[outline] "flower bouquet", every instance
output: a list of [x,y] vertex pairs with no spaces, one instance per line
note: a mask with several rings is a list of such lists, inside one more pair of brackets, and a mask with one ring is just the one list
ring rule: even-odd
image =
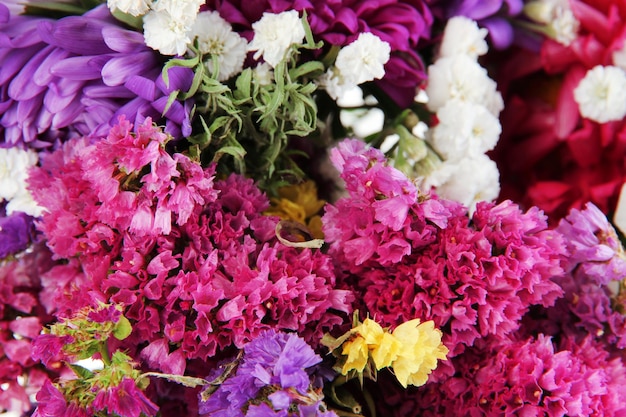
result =
[[621,2],[566,0],[501,1],[401,0],[362,1],[60,0],[55,2],[7,0],[0,9],[0,413],[17,416],[111,417],[188,416],[557,416],[626,415],[626,256],[623,249],[624,209],[617,203],[624,176],[622,129],[626,114],[623,24],[626,8]]

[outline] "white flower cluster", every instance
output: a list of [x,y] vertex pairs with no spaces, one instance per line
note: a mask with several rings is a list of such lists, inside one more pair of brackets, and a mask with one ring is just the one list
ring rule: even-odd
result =
[[10,148],[0,148],[0,202],[7,201],[6,210],[6,214],[10,215],[15,212],[23,212],[36,218],[42,214],[43,209],[37,205],[27,187],[28,170],[38,163],[38,158],[37,153],[31,150],[22,150],[16,147]]
[[384,66],[390,58],[391,49],[389,44],[372,33],[366,32],[360,34],[357,39],[348,45],[344,46],[339,52],[334,65],[320,78],[319,83],[335,101],[336,100],[359,85],[375,79],[381,79],[385,74]]
[[464,17],[454,17],[447,23],[437,59],[428,69],[428,83],[425,89],[428,100],[426,104],[429,110],[436,112],[438,124],[427,132],[426,139],[444,162],[423,180],[427,188],[434,187],[440,196],[460,202],[472,210],[478,201],[495,199],[499,194],[499,172],[495,163],[485,153],[493,149],[498,141],[501,131],[498,115],[504,106],[502,97],[496,89],[496,83],[488,76],[487,72],[478,62],[478,57],[486,53],[488,48],[485,38],[488,30],[479,28],[476,22]]
[[188,52],[189,46],[195,42],[200,53],[208,57],[204,63],[211,74],[216,68],[219,72],[216,79],[223,81],[241,72],[248,51],[256,51],[254,59],[262,58],[272,69],[282,60],[287,58],[287,53],[292,45],[302,43],[305,37],[305,30],[298,12],[294,10],[283,12],[278,14],[264,13],[262,18],[253,24],[254,37],[250,44],[242,37],[232,30],[232,26],[215,11],[200,11],[200,7],[204,4],[204,0],[107,0],[108,6],[113,13],[117,10],[137,17],[142,16],[145,42],[148,46],[164,55],[174,55],[183,56]]

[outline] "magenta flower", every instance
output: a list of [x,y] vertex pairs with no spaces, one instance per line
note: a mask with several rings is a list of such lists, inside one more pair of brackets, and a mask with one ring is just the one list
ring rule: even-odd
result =
[[57,141],[71,137],[91,135],[95,137],[105,135],[121,114],[139,125],[148,117],[161,121],[166,125],[166,131],[176,137],[191,134],[190,118],[191,102],[175,102],[165,115],[161,117],[170,92],[180,87],[188,87],[193,75],[189,69],[175,68],[170,75],[171,85],[166,88],[161,77],[162,64],[157,53],[145,46],[142,34],[122,28],[117,20],[112,18],[107,7],[103,5],[80,16],[70,16],[58,20],[9,14],[5,10],[0,19],[0,31],[4,34],[0,43],[0,55],[6,63],[0,72],[0,130],[4,142],[12,145],[23,144],[37,148],[48,147]]
[[93,416],[93,410],[81,408],[73,402],[67,403],[63,395],[50,381],[46,381],[42,388],[37,394],[36,398],[38,403],[32,417],[86,417]]
[[[348,194],[333,205],[327,205],[323,219],[325,238],[330,245],[329,252],[341,274],[338,281],[354,287],[365,307],[363,311],[390,327],[417,317],[423,320],[434,320],[437,327],[444,329],[444,340],[452,358],[481,338],[491,335],[503,337],[519,328],[522,316],[534,305],[551,306],[564,293],[553,278],[562,275],[561,256],[566,252],[561,235],[548,229],[545,215],[534,208],[525,213],[509,200],[500,204],[479,203],[471,220],[462,205],[420,193],[410,181],[398,171],[386,165],[380,151],[368,147],[361,141],[346,141],[331,151],[331,158],[339,169]],[[444,372],[445,364],[436,371]]]
[[99,391],[92,404],[95,411],[105,411],[109,413],[114,413],[121,417],[126,417],[155,416],[158,411],[158,407],[147,398],[143,392],[136,385],[135,381],[129,378],[123,378],[119,384],[104,390]]
[[593,203],[586,203],[584,210],[572,209],[567,217],[559,222],[556,230],[563,234],[567,241],[570,254],[568,258],[569,270],[576,268],[581,268],[583,273],[602,286],[612,281],[618,281],[623,279],[626,274],[626,258],[617,234],[604,213],[599,210]]

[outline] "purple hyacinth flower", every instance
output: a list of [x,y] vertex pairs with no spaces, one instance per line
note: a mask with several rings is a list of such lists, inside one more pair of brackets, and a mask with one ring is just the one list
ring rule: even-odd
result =
[[0,217],[0,259],[6,258],[7,256],[15,254],[26,249],[31,242],[34,233],[33,218],[21,212],[18,212],[6,217]]
[[162,77],[163,60],[160,55],[146,46],[142,34],[122,27],[111,15],[105,4],[79,16],[70,16],[57,20],[31,16],[11,15],[6,7],[0,9],[0,58],[3,63],[0,67],[0,132],[4,142],[13,145],[24,145],[35,148],[45,148],[75,136],[103,137],[122,115],[138,126],[148,117],[165,127],[165,131],[176,138],[191,135],[190,115],[193,102],[176,102],[165,112],[168,95],[178,88],[188,87],[193,77],[192,69],[174,68],[169,76],[177,81],[165,87]]

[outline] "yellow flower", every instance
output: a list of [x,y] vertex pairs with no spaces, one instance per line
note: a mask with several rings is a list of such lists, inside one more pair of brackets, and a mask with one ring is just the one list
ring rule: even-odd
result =
[[392,335],[399,341],[400,345],[398,356],[391,365],[398,380],[405,389],[409,385],[420,386],[426,383],[429,375],[437,366],[437,359],[445,360],[449,349],[441,343],[442,334],[440,330],[434,328],[434,321],[429,321],[420,324],[419,319],[415,319],[400,325],[393,331]]
[[393,362],[397,359],[401,346],[400,342],[391,334],[384,332],[378,344],[374,347],[371,355],[377,370],[391,366]]
[[357,333],[357,334],[346,341],[343,345],[342,354],[348,356],[341,371],[343,375],[347,375],[348,371],[355,370],[360,373],[364,370],[369,358],[369,352],[367,344],[364,338]]
[[298,222],[308,227],[313,237],[319,239],[323,238],[321,218],[318,214],[326,202],[317,198],[317,188],[315,182],[309,180],[301,183],[282,187],[278,191],[278,198],[271,198],[271,207],[263,214],[277,216],[284,220],[290,220]]

